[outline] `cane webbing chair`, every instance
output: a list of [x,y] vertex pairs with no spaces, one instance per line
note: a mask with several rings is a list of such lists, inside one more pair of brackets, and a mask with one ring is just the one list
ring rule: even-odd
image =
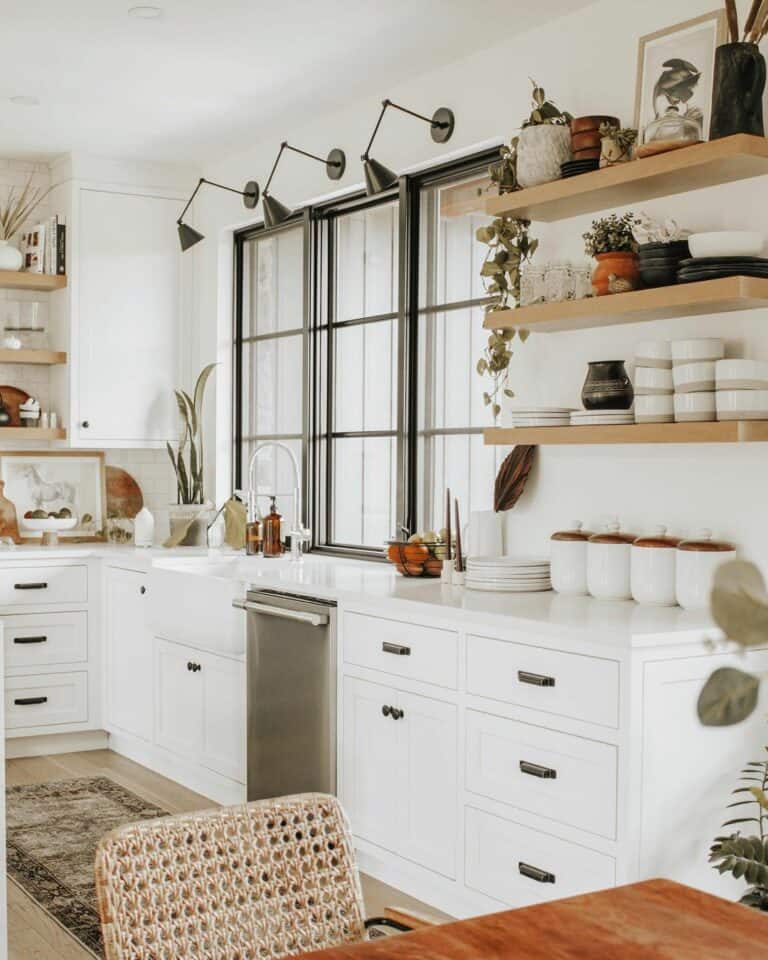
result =
[[367,927],[384,925],[407,931],[411,927],[387,918],[365,921],[362,892],[346,818],[336,798],[319,794],[305,794],[205,812],[141,822],[113,831],[102,840],[96,854],[96,891],[107,960],[269,960],[365,939]]

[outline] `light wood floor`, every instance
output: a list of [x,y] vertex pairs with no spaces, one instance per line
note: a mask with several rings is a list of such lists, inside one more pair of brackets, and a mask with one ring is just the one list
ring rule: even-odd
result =
[[[10,760],[6,762],[7,785],[12,785],[44,782],[61,779],[104,775],[171,813],[188,812],[208,808],[214,805],[211,801],[110,751],[105,750],[88,752]],[[12,882],[8,884],[9,960],[93,960],[92,956]],[[376,880],[362,876],[367,915],[380,915],[384,906],[398,906],[428,915],[439,921],[450,918]]]

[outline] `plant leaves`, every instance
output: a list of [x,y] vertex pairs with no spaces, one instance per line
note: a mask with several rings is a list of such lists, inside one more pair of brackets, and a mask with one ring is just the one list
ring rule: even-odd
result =
[[751,715],[757,704],[759,685],[759,678],[735,668],[725,667],[714,671],[705,684],[698,698],[697,709],[700,721],[706,726],[726,726],[739,723]]
[[202,418],[202,407],[207,383],[210,376],[218,363],[210,363],[202,369],[198,377],[194,390],[194,401],[193,405],[198,423]]
[[536,446],[518,444],[510,453],[501,465],[496,478],[494,492],[494,508],[496,512],[512,509],[518,501],[524,491],[535,458]]
[[729,639],[744,647],[764,645],[768,639],[768,594],[762,574],[754,564],[743,561],[731,561],[721,565],[715,572],[711,600],[712,615],[716,623],[725,633]]

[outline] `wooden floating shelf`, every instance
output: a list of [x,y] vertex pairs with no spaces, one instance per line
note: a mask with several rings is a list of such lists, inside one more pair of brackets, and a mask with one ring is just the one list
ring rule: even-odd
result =
[[37,349],[19,349],[17,350],[0,348],[0,363],[35,364],[49,365],[64,364],[68,361],[66,352]]
[[739,311],[768,306],[768,279],[736,276],[641,290],[578,300],[536,304],[512,310],[498,310],[487,313],[483,325],[489,329],[524,328],[534,331],[552,332],[671,318]]
[[539,445],[603,444],[708,443],[768,442],[768,419],[740,421],[668,423],[550,427],[487,428],[484,432],[485,444],[506,446],[518,444]]
[[768,140],[762,137],[740,134],[616,165],[592,172],[489,198],[486,203],[486,213],[495,216],[506,214],[526,219],[550,222],[596,211],[768,174]]
[[0,289],[7,289],[28,290],[42,292],[47,292],[67,287],[67,277],[60,275],[42,274],[29,272],[13,271],[0,271]]
[[36,428],[16,427],[0,427],[0,440],[10,440],[22,442],[33,440],[61,440],[66,439],[66,430],[62,428],[51,429],[35,427]]

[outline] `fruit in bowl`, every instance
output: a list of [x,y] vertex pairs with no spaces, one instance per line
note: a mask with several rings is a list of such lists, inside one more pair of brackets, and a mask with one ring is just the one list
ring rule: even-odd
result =
[[78,524],[78,519],[69,508],[64,507],[57,511],[46,511],[42,509],[38,509],[25,512],[22,518],[22,527],[30,531],[42,533],[42,541],[44,545],[56,545],[58,541],[58,533],[74,529]]
[[443,560],[447,555],[447,531],[442,530],[438,533],[431,531],[412,535],[407,541],[395,540],[387,542],[387,558],[394,564],[401,575],[411,577],[440,577]]

